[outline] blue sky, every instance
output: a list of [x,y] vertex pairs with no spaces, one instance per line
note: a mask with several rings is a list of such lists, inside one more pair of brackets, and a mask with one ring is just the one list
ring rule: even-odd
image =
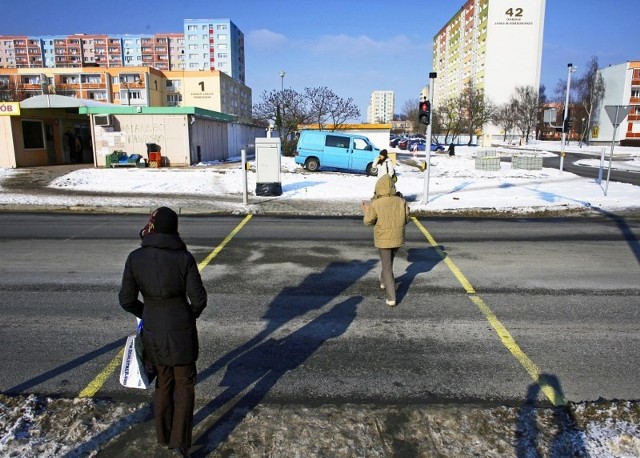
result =
[[[184,18],[229,18],[245,33],[246,84],[252,88],[255,104],[264,90],[280,89],[281,85],[300,91],[307,87],[327,86],[343,98],[353,98],[365,118],[368,101],[372,90],[394,90],[396,95],[396,112],[400,112],[406,100],[417,99],[421,88],[428,83],[428,74],[431,70],[432,38],[463,4],[465,0],[325,0],[317,2],[302,0],[276,0],[264,1],[242,0],[157,0],[153,1],[31,0],[30,2],[3,1],[0,34],[46,35],[80,33],[133,33],[182,32]],[[591,56],[598,56],[601,67],[640,59],[640,45],[631,35],[636,33],[638,0],[547,0],[544,34],[541,83],[546,85],[548,95],[552,95],[559,79],[566,79],[568,62],[578,66],[577,77]],[[280,76],[280,70],[285,72],[284,82]]]

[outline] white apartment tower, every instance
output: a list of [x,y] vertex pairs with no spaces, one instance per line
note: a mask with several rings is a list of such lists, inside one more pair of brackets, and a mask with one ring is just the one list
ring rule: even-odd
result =
[[[531,86],[538,90],[540,83],[540,76],[545,9],[545,0],[468,0],[461,8],[435,36],[433,46],[433,69],[437,74],[434,85],[434,97],[433,106],[438,107],[451,97],[457,98],[469,81],[473,82],[474,86],[484,89],[485,96],[495,104],[500,105],[507,102],[517,86]],[[496,127],[486,126],[488,134],[498,134]]]
[[245,72],[244,35],[230,19],[184,19],[184,51],[186,55],[187,70],[218,70],[230,76],[236,80],[245,83]]
[[395,97],[393,91],[373,91],[371,95],[367,119],[368,123],[390,123],[393,119],[395,107]]

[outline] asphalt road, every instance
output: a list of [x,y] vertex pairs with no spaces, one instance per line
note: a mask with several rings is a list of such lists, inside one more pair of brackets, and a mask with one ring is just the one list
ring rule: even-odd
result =
[[[201,349],[197,395],[202,405],[200,417],[239,395],[256,402],[319,404],[347,402],[391,403],[474,402],[513,404],[522,401],[537,372],[555,381],[554,393],[572,401],[639,398],[640,323],[640,220],[606,216],[584,219],[440,219],[411,221],[407,229],[407,245],[400,252],[395,265],[400,302],[395,309],[387,308],[377,283],[378,263],[369,230],[358,219],[252,217],[231,239],[226,239],[244,217],[182,217],[180,232],[199,263],[223,242],[223,247],[202,272],[211,303],[199,322]],[[124,399],[148,399],[149,393],[121,388],[115,373],[99,384],[94,379],[112,361],[135,326],[134,318],[119,308],[116,297],[125,256],[138,245],[137,234],[146,216],[2,214],[0,228],[2,255],[0,286],[2,321],[0,332],[1,393],[33,393],[74,397],[91,385],[96,395]],[[433,247],[425,235],[435,238]]]

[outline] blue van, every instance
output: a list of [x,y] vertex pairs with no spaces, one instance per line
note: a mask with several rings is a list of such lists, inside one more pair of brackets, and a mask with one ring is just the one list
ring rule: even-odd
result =
[[308,171],[315,172],[321,167],[343,170],[364,172],[368,175],[377,175],[377,169],[374,165],[381,151],[375,147],[366,136],[330,131],[303,130],[300,134],[295,153],[295,162],[305,167]]

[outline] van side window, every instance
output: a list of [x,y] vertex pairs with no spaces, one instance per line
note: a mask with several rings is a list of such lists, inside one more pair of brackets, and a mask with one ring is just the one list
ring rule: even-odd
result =
[[371,145],[363,139],[358,138],[354,138],[354,149],[371,151],[372,149]]
[[326,137],[325,146],[330,147],[345,148],[349,148],[349,137],[345,137],[334,135],[327,135]]

